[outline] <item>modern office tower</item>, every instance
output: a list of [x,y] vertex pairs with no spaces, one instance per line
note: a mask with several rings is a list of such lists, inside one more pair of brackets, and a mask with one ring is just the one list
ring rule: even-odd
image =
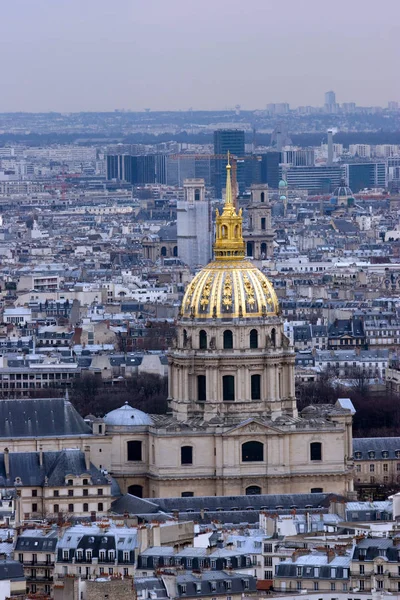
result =
[[177,201],[177,232],[178,254],[179,258],[192,269],[200,266],[204,266],[211,260],[212,240],[212,230],[210,208],[210,204],[205,195],[205,183],[203,179],[186,179],[183,184],[184,190],[184,200]]
[[363,189],[380,188],[387,188],[387,166],[385,162],[366,162],[364,163],[353,163],[344,165],[346,181],[350,188],[356,193]]
[[164,154],[155,154],[155,182],[159,184],[166,184],[167,170],[167,160],[166,162],[167,156]]
[[[244,131],[235,129],[229,129],[225,130],[218,130],[214,132],[214,154],[219,155],[227,155],[228,151],[233,155],[239,157],[243,157],[245,153],[245,135]],[[226,170],[226,158],[215,159],[215,172],[214,176],[215,198],[222,198],[222,191],[225,186]],[[239,192],[243,192],[245,188],[245,182],[244,167],[243,163],[238,162],[236,175]]]
[[289,164],[293,166],[314,166],[315,162],[315,153],[314,149],[296,149],[292,150],[283,150],[281,157],[281,162],[285,164]]
[[137,156],[127,155],[109,155],[107,158],[107,180],[115,179],[137,185],[156,182],[156,158],[160,155],[141,155]]
[[269,187],[274,189],[278,189],[279,182],[280,178],[280,171],[279,167],[281,159],[281,153],[279,152],[272,151],[261,155],[261,164],[260,183],[266,183]]
[[293,189],[306,189],[313,193],[329,193],[339,186],[343,176],[343,172],[341,167],[337,166],[330,167],[326,166],[305,167],[299,166],[297,167],[291,167],[286,170],[286,180],[289,187]]
[[106,160],[107,170],[107,180],[114,180],[125,181],[125,155],[108,155]]
[[247,256],[257,259],[264,259],[273,256],[273,242],[275,234],[272,228],[271,217],[271,207],[268,196],[268,185],[264,184],[256,184],[251,186],[251,198],[250,203],[247,207],[248,221],[247,228],[243,235],[246,246],[246,252]]

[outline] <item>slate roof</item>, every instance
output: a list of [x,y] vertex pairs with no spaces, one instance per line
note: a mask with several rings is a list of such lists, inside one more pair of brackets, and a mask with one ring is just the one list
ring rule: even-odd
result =
[[20,562],[12,560],[0,561],[0,580],[23,580],[25,579],[24,575],[23,566]]
[[0,402],[0,437],[5,438],[48,437],[91,435],[91,430],[69,401],[64,398],[50,398],[48,399],[5,399]]
[[[383,460],[400,458],[400,437],[381,437],[377,438],[353,438],[353,454],[355,460],[370,460],[369,452],[374,452],[375,456],[371,459],[376,460]],[[382,455],[383,452],[388,452],[388,455]],[[397,452],[399,456],[395,456]]]
[[15,550],[23,552],[46,552],[50,553],[56,551],[58,536],[57,531],[53,530],[46,534],[41,530],[27,530],[18,536],[16,543]]
[[20,485],[42,487],[45,483],[45,479],[50,487],[59,487],[65,485],[65,479],[67,475],[75,476],[79,476],[83,474],[89,474],[93,484],[109,485],[107,478],[91,463],[89,471],[86,469],[85,456],[82,451],[74,449],[65,449],[58,452],[43,452],[43,466],[40,466],[40,452],[21,452],[9,453],[9,461],[10,467],[9,476],[7,477],[5,468],[4,457],[4,453],[0,453],[0,486],[6,487],[14,486],[18,477],[20,480]]
[[393,544],[393,539],[373,538],[368,538],[363,540],[362,540],[354,547],[352,557],[353,560],[360,560],[360,556],[363,561],[371,561],[379,556],[391,562],[398,562],[399,556],[399,548]]

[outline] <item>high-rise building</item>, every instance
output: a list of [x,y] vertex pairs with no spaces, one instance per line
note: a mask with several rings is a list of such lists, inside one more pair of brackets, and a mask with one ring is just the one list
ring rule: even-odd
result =
[[387,166],[385,162],[365,162],[363,163],[353,163],[344,165],[346,182],[353,191],[354,192],[358,192],[363,189],[382,188],[387,188]]
[[180,259],[192,269],[201,266],[205,266],[211,258],[212,250],[211,240],[212,236],[212,231],[210,209],[210,204],[205,195],[205,183],[203,179],[186,179],[183,184],[184,188],[185,198],[177,202],[177,233],[178,255]]
[[336,96],[334,91],[329,91],[325,93],[325,102],[324,104],[326,112],[333,113],[337,112],[337,109]]
[[[218,130],[214,132],[214,154],[219,155],[225,155],[229,152],[233,155],[239,157],[243,157],[245,153],[245,135],[244,130],[230,129]],[[215,194],[216,198],[222,198],[222,191],[225,185],[226,159],[216,159],[215,164],[215,171],[214,180]],[[245,187],[244,164],[239,162],[237,165],[237,170],[236,175],[239,192],[243,192]]]
[[135,156],[123,154],[119,155],[107,155],[107,180],[115,179],[136,185],[140,185],[148,183],[156,183],[156,159],[161,155],[143,155]]
[[261,155],[261,166],[260,183],[266,183],[270,188],[277,189],[279,184],[280,177],[280,173],[279,166],[281,158],[281,153],[279,152],[272,151]]

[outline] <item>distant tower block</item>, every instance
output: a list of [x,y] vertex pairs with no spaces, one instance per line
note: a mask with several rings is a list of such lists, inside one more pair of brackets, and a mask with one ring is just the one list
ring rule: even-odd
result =
[[247,229],[244,233],[244,238],[246,245],[246,252],[247,256],[260,260],[272,257],[273,253],[273,242],[275,235],[271,221],[271,206],[269,202],[268,191],[268,184],[255,184],[251,186],[251,199],[250,203],[247,207],[248,219],[248,225]]
[[184,200],[178,201],[177,206],[177,232],[178,254],[179,258],[192,269],[205,265],[211,260],[212,240],[210,205],[205,195],[205,184],[204,179],[185,179],[183,184],[185,196]]

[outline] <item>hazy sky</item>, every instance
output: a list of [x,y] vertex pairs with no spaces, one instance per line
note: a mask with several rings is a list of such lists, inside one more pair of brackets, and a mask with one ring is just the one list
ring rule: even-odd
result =
[[0,111],[64,111],[130,109],[221,109],[239,104],[245,109],[264,108],[267,103],[287,101],[293,106],[308,104],[322,106],[324,92],[331,89],[336,91],[338,102],[354,101],[362,105],[386,105],[388,100],[400,100],[399,45],[400,0],[168,0],[14,0],[1,3],[1,49]]

